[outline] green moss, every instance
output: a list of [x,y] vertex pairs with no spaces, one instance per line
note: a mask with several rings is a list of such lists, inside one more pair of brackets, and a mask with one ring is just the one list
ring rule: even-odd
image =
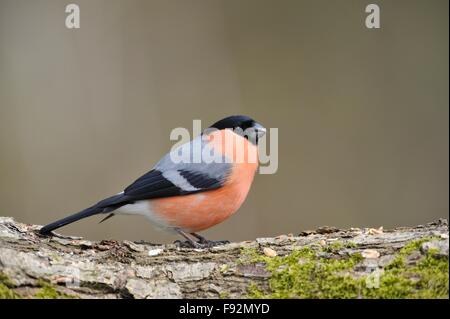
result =
[[260,256],[257,261],[266,263],[267,270],[272,273],[269,283],[272,293],[266,296],[254,286],[250,287],[249,292],[249,296],[253,298],[356,298],[358,290],[358,282],[350,277],[348,270],[351,270],[361,259],[360,255],[356,254],[344,259],[327,259],[315,256],[318,254],[311,248],[307,247],[294,251],[287,256],[271,258]]
[[220,271],[223,275],[225,273],[229,270],[229,266],[227,264],[223,264],[222,266],[221,264]]
[[2,272],[0,272],[0,283],[1,283],[9,287],[14,287],[14,285],[8,276]]
[[448,257],[443,258],[437,256],[435,251],[431,250],[416,263],[410,266],[406,262],[407,257],[419,249],[422,244],[433,239],[433,238],[425,238],[411,242],[403,247],[391,263],[385,267],[384,272],[380,277],[379,289],[369,289],[365,286],[364,295],[369,298],[406,298],[410,299],[417,298],[436,299],[449,297],[449,268]]
[[[38,292],[34,294],[31,298],[44,299],[61,299],[76,298],[76,296],[69,295],[61,292],[57,290],[55,286],[43,280],[38,280],[37,284],[39,288]],[[16,293],[14,290],[15,285],[11,281],[5,274],[0,272],[0,299],[13,299],[28,298],[31,296],[22,296]]]
[[345,241],[344,247],[349,249],[354,248],[358,247],[357,246],[357,244],[356,243],[351,241],[347,241],[346,243]]
[[329,252],[335,252],[340,250],[344,248],[344,243],[343,243],[340,241],[336,241],[329,244],[322,250]]
[[230,293],[226,291],[222,291],[219,295],[220,300],[221,299],[225,299],[229,298],[230,294]]
[[21,297],[16,293],[15,293],[13,289],[12,289],[6,285],[0,282],[0,299],[18,299]]
[[403,263],[404,259],[408,256],[415,251],[418,251],[423,243],[427,242],[433,239],[434,238],[429,237],[425,237],[423,238],[418,240],[412,241],[405,245],[399,252],[396,257],[397,261],[398,262]]
[[55,286],[45,281],[39,279],[38,284],[41,288],[39,290],[34,296],[34,298],[41,299],[69,299],[76,298],[76,296],[69,295],[61,292],[57,290]]
[[258,299],[270,298],[270,296],[264,294],[264,292],[260,290],[258,286],[254,283],[251,283],[247,289],[248,293],[247,297],[249,298]]
[[338,240],[331,243],[330,243],[321,249],[325,252],[334,253],[335,253],[342,250],[343,249],[349,249],[356,248],[357,246],[357,244],[353,242],[349,241],[342,241]]
[[[359,253],[337,259],[320,257],[314,249],[307,247],[297,250],[286,256],[279,256],[271,258],[262,255],[255,249],[247,249],[242,252],[243,260],[247,262],[263,262],[271,275],[269,281],[270,293],[265,293],[254,284],[249,285],[248,296],[252,298],[448,298],[448,257],[444,258],[436,256],[435,252],[431,251],[414,263],[407,263],[406,258],[413,252],[418,250],[423,243],[431,239],[425,238],[410,243],[401,249],[393,260],[383,269],[371,274],[358,277],[354,274],[355,266],[361,263],[363,259]],[[323,250],[330,252],[335,251],[347,245],[334,243]]]
[[239,264],[244,264],[257,262],[262,258],[264,257],[260,255],[260,254],[256,248],[252,248],[246,247],[241,249],[240,257],[238,261],[236,262]]
[[5,273],[0,272],[0,299],[17,299],[21,297],[13,290],[14,284],[10,281],[9,277],[4,274]]

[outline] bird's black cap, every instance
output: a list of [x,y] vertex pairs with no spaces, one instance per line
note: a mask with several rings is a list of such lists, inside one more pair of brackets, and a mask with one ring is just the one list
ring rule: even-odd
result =
[[[254,144],[258,144],[258,139],[265,134],[266,130],[262,125],[251,118],[247,116],[243,115],[233,115],[220,120],[215,123],[208,128],[211,129],[216,129],[220,130],[225,129],[229,129],[236,130],[236,133],[240,134],[246,138]],[[245,131],[248,129],[252,129],[252,132]]]

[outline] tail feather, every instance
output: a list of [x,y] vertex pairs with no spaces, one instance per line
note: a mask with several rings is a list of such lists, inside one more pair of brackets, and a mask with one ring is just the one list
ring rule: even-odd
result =
[[49,224],[45,226],[40,229],[40,234],[46,235],[50,233],[51,231],[69,224],[84,218],[103,213],[107,213],[117,209],[127,203],[124,195],[119,194],[101,201],[95,205],[85,209],[75,214],[66,217]]
[[99,222],[99,224],[102,223],[107,220],[111,218],[116,214],[113,213],[111,213],[109,214]]
[[39,232],[44,235],[49,233],[54,230],[61,227],[87,217],[98,214],[102,212],[104,208],[100,208],[95,206],[93,206],[82,211],[59,220],[49,224],[41,228]]

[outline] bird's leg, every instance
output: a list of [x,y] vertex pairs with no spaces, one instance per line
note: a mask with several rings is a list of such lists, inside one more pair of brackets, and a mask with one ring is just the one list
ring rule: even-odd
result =
[[174,230],[188,241],[182,242],[178,240],[174,242],[182,247],[195,248],[200,248],[201,246],[200,244],[196,242],[191,238],[189,237],[187,233],[186,233],[180,229],[177,228]]
[[220,240],[216,241],[208,240],[204,237],[196,233],[189,233],[193,236],[199,240],[198,243],[206,247],[210,247],[227,244],[230,243],[228,240]]
[[199,240],[199,243],[205,243],[209,241],[204,237],[198,234],[194,233],[189,233],[193,236]]
[[202,236],[195,233],[191,233],[189,234],[198,239],[198,241],[197,242],[192,239],[188,234],[180,229],[175,229],[175,231],[187,240],[184,243],[178,240],[174,242],[180,246],[180,247],[191,248],[208,248],[220,245],[228,244],[230,242],[226,240],[215,241],[209,240],[208,240]]

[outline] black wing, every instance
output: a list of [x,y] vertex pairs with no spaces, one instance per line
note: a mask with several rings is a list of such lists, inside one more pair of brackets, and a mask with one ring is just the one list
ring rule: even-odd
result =
[[184,195],[200,192],[217,188],[222,186],[222,182],[203,173],[199,172],[193,172],[186,170],[177,170],[176,172],[184,178],[188,182],[191,187],[185,188],[176,185],[165,177],[161,171],[154,169],[139,178],[124,190],[124,197],[130,202],[138,200]]

